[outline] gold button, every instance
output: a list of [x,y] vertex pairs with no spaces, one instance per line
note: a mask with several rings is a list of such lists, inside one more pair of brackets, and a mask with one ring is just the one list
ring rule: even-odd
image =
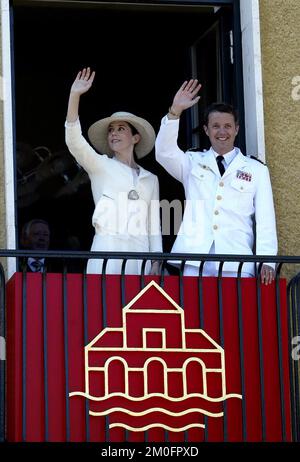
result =
[[220,196],[219,194],[217,197],[217,200],[221,200],[222,198],[221,194]]
[[213,227],[214,230],[217,230],[218,228],[217,224],[216,226],[215,224]]
[[220,187],[223,187],[224,185],[223,181],[222,183],[221,181],[219,184]]
[[242,191],[244,189],[242,185],[240,188]]
[[214,214],[217,215],[219,215],[219,211],[217,210],[215,210]]

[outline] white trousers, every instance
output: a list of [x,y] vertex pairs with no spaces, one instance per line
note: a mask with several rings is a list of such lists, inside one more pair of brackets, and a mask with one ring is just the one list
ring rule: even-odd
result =
[[[105,235],[95,234],[94,237],[91,251],[116,252],[148,252],[149,248],[146,243],[140,243],[131,239],[122,239],[112,235]],[[126,275],[137,275],[141,274],[142,260],[131,260],[126,261],[125,272]],[[122,264],[123,260],[117,259],[108,259],[106,270],[106,274],[114,274],[121,275]],[[103,259],[88,259],[87,270],[87,274],[102,274]],[[145,268],[145,275],[149,274],[151,269],[151,261],[147,260]]]
[[[207,261],[204,265],[202,273],[202,276],[209,277],[217,277],[218,275],[218,271],[216,268],[215,262],[211,262]],[[199,268],[198,266],[190,265],[185,265],[183,276],[199,276]],[[237,277],[237,271],[222,271],[221,276],[224,277]],[[252,275],[246,272],[241,272],[241,277],[248,277],[246,278],[252,277]]]
[[[203,267],[202,276],[211,277],[217,277],[218,275],[217,262],[210,261],[206,261]],[[194,265],[186,264],[185,266],[183,276],[199,276],[199,265]],[[222,271],[221,276],[224,277],[238,277],[237,271]],[[253,275],[247,272],[242,271],[240,276],[246,278],[253,277]],[[210,249],[209,254],[215,254],[215,247],[214,242]]]

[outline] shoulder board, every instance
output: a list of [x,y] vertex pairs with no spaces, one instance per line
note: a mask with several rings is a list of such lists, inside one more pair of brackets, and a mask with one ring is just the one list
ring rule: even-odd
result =
[[189,152],[202,152],[201,148],[199,147],[193,147],[191,148],[190,148],[186,151]]
[[266,165],[266,164],[255,156],[251,155],[246,155],[246,157],[256,160],[256,161],[261,163],[262,165]]

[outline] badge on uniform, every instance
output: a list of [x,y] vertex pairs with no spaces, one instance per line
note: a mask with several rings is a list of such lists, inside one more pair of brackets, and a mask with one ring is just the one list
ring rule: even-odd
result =
[[251,182],[252,178],[252,174],[250,173],[239,170],[238,169],[236,176],[239,179],[244,180],[250,182]]
[[202,168],[206,170],[210,170],[210,167],[206,165],[199,163],[197,164]]

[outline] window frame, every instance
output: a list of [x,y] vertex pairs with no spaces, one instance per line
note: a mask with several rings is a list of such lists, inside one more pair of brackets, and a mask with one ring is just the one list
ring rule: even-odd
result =
[[[241,122],[245,127],[246,148],[248,154],[257,155],[259,159],[265,161],[265,147],[262,79],[260,33],[259,0],[235,0],[203,1],[199,0],[182,1],[166,0],[164,1],[152,1],[151,4],[183,5],[201,5],[212,6],[233,5],[234,23],[234,37],[233,50],[235,58],[238,62],[235,66],[235,78],[238,89],[237,93],[238,105],[242,114]],[[53,4],[54,2],[44,1],[23,1],[1,0],[2,63],[3,106],[4,171],[5,205],[6,248],[11,249],[16,248],[17,236],[16,200],[15,161],[13,154],[14,150],[15,111],[13,90],[14,86],[13,63],[14,58],[13,51],[13,7],[18,4]],[[16,270],[16,263],[14,258],[8,259],[7,273],[9,278]],[[145,5],[150,2],[120,2],[115,3],[130,5],[138,4]],[[55,3],[65,3],[64,0],[55,0]],[[247,72],[243,74],[243,69],[247,69]]]

